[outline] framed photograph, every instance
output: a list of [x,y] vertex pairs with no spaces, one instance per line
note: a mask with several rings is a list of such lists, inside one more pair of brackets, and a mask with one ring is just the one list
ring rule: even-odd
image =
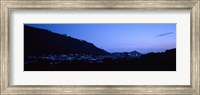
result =
[[107,1],[103,0],[78,0],[74,1],[66,0],[44,0],[40,1],[34,0],[0,0],[1,5],[0,8],[1,11],[0,18],[1,23],[0,38],[1,45],[0,50],[0,59],[1,73],[0,84],[1,88],[0,95],[25,94],[35,95],[46,94],[44,95],[55,94],[61,95],[70,94],[93,94],[107,95],[126,94],[179,94],[200,95],[200,49],[199,45],[200,35],[200,0],[157,0],[153,1],[133,0],[122,1],[118,0]]

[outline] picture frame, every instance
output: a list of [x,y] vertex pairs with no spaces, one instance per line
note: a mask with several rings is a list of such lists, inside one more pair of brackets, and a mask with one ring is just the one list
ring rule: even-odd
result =
[[[199,45],[200,35],[200,28],[199,30],[200,22],[200,0],[157,0],[153,1],[149,0],[127,0],[123,1],[119,0],[113,0],[109,1],[103,0],[75,0],[77,1],[69,0],[0,0],[1,6],[0,4],[1,15],[0,13],[1,29],[0,39],[1,44],[0,51],[0,81],[0,87],[1,85],[0,93],[1,95],[24,94],[36,95],[43,94],[56,94],[60,95],[69,94],[94,94],[107,95],[112,94],[117,95],[117,94],[121,95],[128,94],[177,94],[200,95],[200,63],[199,65],[200,59],[200,49]],[[118,9],[159,9],[190,9],[190,14],[191,19],[190,23],[191,27],[191,41],[190,39],[191,45],[191,57],[190,55],[191,61],[191,78],[190,76],[191,81],[191,85],[187,86],[183,85],[128,85],[63,85],[12,85],[8,82],[12,79],[10,79],[10,66],[9,61],[10,63],[9,38],[9,32],[10,28],[9,25],[10,21],[9,17],[12,10],[18,10],[21,9],[46,9],[50,10],[63,9]]]

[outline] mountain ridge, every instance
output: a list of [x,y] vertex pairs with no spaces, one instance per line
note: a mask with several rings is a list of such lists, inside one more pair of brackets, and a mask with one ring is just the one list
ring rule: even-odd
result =
[[108,52],[95,46],[94,44],[81,40],[68,36],[56,33],[53,32],[45,29],[41,29],[25,25],[24,26],[24,46],[25,56],[36,55],[54,54],[58,54],[67,53],[67,54],[72,53],[82,54],[99,55],[104,55],[109,54]]

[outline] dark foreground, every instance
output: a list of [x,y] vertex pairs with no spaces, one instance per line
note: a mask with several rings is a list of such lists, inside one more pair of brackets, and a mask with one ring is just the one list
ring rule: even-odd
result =
[[160,64],[159,66],[159,63],[151,64],[119,64],[107,63],[109,64],[103,63],[98,64],[84,63],[72,63],[68,64],[64,63],[56,64],[48,64],[44,62],[40,63],[30,64],[27,64],[25,65],[24,70],[27,71],[176,71],[176,65],[174,64],[168,63],[170,64]]
[[168,50],[162,53],[151,53],[143,55],[137,58],[129,57],[129,56],[122,58],[114,59],[110,57],[111,58],[108,57],[101,60],[59,60],[39,59],[29,60],[33,62],[31,63],[24,64],[24,71],[176,71],[176,50],[174,49],[170,50]]

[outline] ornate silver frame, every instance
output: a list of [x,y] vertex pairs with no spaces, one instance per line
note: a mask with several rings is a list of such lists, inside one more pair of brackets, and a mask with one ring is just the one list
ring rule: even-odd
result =
[[[29,95],[46,94],[54,94],[58,95],[71,94],[89,94],[93,95],[95,94],[106,95],[111,94],[115,95],[134,94],[179,94],[184,95],[182,94],[193,95],[200,95],[200,26],[200,0],[153,0],[155,1],[149,0],[112,0],[108,1],[104,0],[0,0],[0,11],[1,9],[0,20],[1,25],[0,28],[0,43],[1,41],[0,50],[0,91],[0,95],[19,94]],[[131,85],[126,86],[124,85],[116,85],[118,86],[110,85],[95,85],[91,86],[87,85],[68,85],[62,86],[56,85],[46,86],[48,85],[37,86],[25,85],[27,86],[15,85],[10,85],[9,82],[9,52],[9,15],[12,10],[18,10],[20,9],[190,9],[191,17],[191,58],[191,85],[187,86],[183,86],[175,85],[171,86],[163,85],[145,85],[147,86]]]

